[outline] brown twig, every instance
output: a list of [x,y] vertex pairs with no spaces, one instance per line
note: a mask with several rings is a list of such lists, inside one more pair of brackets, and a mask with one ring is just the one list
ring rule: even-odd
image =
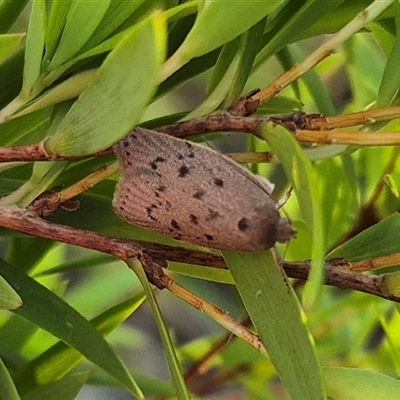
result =
[[[25,209],[21,209],[15,206],[9,207],[0,207],[0,226],[7,229],[61,242],[95,250],[114,255],[120,259],[125,260],[145,253],[156,259],[174,261],[219,268],[227,268],[222,257],[216,254],[157,244],[141,241],[112,237],[49,222],[32,213]],[[325,272],[325,284],[334,286],[344,289],[351,289],[370,294],[393,301],[400,302],[400,297],[387,292],[384,282],[384,276],[375,276],[365,275],[350,271],[346,267],[335,262],[327,262]],[[282,266],[287,276],[295,279],[307,280],[310,269],[310,262],[295,262],[291,263],[283,263]]]

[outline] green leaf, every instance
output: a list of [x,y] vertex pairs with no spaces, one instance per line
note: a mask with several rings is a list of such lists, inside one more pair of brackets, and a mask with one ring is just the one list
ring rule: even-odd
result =
[[62,35],[58,46],[53,58],[48,66],[48,70],[53,70],[73,57],[82,49],[97,28],[107,11],[110,4],[111,0],[103,0],[98,2],[90,1],[72,1],[67,13],[65,24],[62,28]]
[[363,231],[359,234],[341,245],[328,254],[327,258],[340,258],[342,257],[349,261],[353,262],[375,258],[400,252],[400,243],[397,235],[400,229],[400,214],[396,213],[380,222]]
[[304,291],[304,300],[305,304],[310,305],[314,303],[320,292],[322,285],[325,248],[325,240],[323,227],[322,206],[319,201],[320,197],[319,189],[319,178],[315,169],[307,158],[304,152],[294,138],[291,133],[281,126],[270,123],[260,125],[259,130],[281,162],[285,172],[295,190],[301,212],[308,231],[312,234],[312,267],[309,278]]
[[327,391],[328,398],[338,400],[361,400],[394,399],[398,398],[400,391],[400,381],[386,375],[370,370],[354,368],[334,367],[325,367],[323,370]]
[[[50,291],[20,271],[17,267],[12,267],[0,259],[0,273],[18,293],[23,300],[24,308],[14,311],[17,315],[28,320],[57,337],[78,351],[89,360],[94,363],[114,377],[136,396],[140,392],[132,378],[121,361],[106,341],[94,327],[75,310]],[[24,382],[29,385],[34,382]]]
[[0,62],[4,61],[4,60],[12,54],[17,48],[24,37],[26,35],[20,34],[10,34],[6,35],[0,35]]
[[29,0],[2,0],[0,3],[0,34],[5,33],[10,29],[21,13],[24,9]]
[[[400,55],[400,35],[398,31],[395,37],[391,52],[384,69],[383,74],[376,101],[376,108],[384,107],[389,105],[398,91],[400,84],[400,72],[398,66],[398,62]],[[395,17],[396,19],[396,30],[400,29],[400,6],[399,2],[394,2],[394,9],[396,13]]]
[[[168,77],[193,58],[201,56],[216,49],[232,40],[243,33],[266,16],[276,10],[285,1],[281,0],[276,0],[257,2],[256,6],[251,2],[245,2],[241,0],[224,1],[214,0],[208,0],[201,4],[195,24],[180,47],[168,61],[163,71],[163,80]],[[214,34],[217,26],[218,34]]]
[[[60,38],[63,33],[66,23],[67,16],[71,6],[73,0],[52,0],[51,6],[47,22],[46,30],[45,45],[45,50],[44,61],[46,65],[47,65],[53,56],[58,47],[60,43]],[[78,40],[80,39],[78,36]]]
[[86,372],[84,372],[71,375],[59,380],[46,385],[39,386],[34,389],[26,394],[22,395],[21,400],[44,400],[42,399],[51,400],[74,400],[80,391],[83,386],[87,381],[91,374],[91,370]]
[[158,79],[159,68],[164,59],[165,47],[165,15],[161,13],[156,13],[146,19],[127,34],[114,50],[110,54],[99,70],[90,86],[73,105],[59,126],[56,134],[45,142],[46,149],[51,154],[57,154],[67,156],[81,156],[91,154],[109,147],[129,132],[139,121],[155,89]]
[[[24,49],[20,48],[9,57],[0,64],[0,109],[4,107],[16,97],[20,91],[22,87],[22,82],[24,63]],[[2,122],[1,112],[0,110],[0,120]]]
[[45,40],[45,2],[42,0],[33,2],[29,25],[27,34],[25,54],[24,73],[23,87],[21,93],[21,97],[24,99],[29,99],[35,93],[31,93],[35,84],[39,78],[41,71],[41,64]]
[[20,396],[19,396],[15,386],[8,370],[0,357],[0,398],[6,400],[21,400]]
[[180,400],[189,400],[190,398],[183,376],[174,345],[171,338],[152,288],[144,271],[142,265],[136,257],[127,261],[128,266],[136,273],[147,295],[148,300],[151,307],[164,348],[169,367],[177,397]]
[[345,0],[333,0],[329,1],[323,0],[310,0],[302,2],[287,2],[280,14],[266,26],[270,31],[272,23],[277,25],[272,31],[268,32],[264,35],[265,46],[257,57],[256,65],[258,66],[268,58],[284,48],[289,44],[294,42],[299,37],[303,34],[305,30],[324,17],[328,13],[339,6]]
[[0,274],[0,310],[12,310],[17,309],[24,306],[22,300],[18,294],[8,283]]
[[224,252],[223,255],[228,265],[236,284],[239,293],[255,327],[262,340],[273,363],[283,383],[293,400],[316,399],[325,399],[322,376],[313,345],[297,300],[282,271],[276,265],[270,251],[261,253],[243,254]]
[[[61,378],[76,366],[83,358],[82,354],[75,349],[62,342],[58,342],[43,353],[27,365],[26,369],[18,377],[19,381],[29,382],[33,383],[35,379],[41,384],[47,384]],[[132,314],[144,301],[146,297],[142,292],[110,308],[94,318],[90,322],[103,336],[107,336]],[[108,372],[103,366],[104,371]]]

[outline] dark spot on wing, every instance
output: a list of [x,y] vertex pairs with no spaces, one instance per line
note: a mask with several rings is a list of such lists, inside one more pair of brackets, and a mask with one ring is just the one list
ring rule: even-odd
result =
[[179,224],[178,224],[176,220],[171,220],[171,222],[170,222],[172,227],[177,230],[180,230],[181,228]]
[[165,204],[165,209],[166,211],[170,211],[172,207],[171,203],[168,201],[166,201]]
[[189,216],[190,222],[194,224],[194,225],[198,225],[198,217],[194,216],[196,215],[190,214]]
[[189,174],[189,168],[186,166],[184,165],[179,168],[179,172],[178,176],[180,177],[184,177]]
[[155,189],[160,192],[164,192],[166,188],[166,186],[162,185],[161,185]]
[[157,220],[152,214],[152,212],[153,210],[158,208],[155,204],[151,204],[153,205],[146,207],[147,216],[152,220],[154,221],[158,221]]
[[205,219],[206,221],[210,221],[214,220],[220,216],[220,214],[218,212],[211,209],[208,209],[208,214]]
[[201,190],[197,191],[193,196],[193,198],[200,200],[202,200],[202,199],[205,194],[205,192]]
[[180,160],[184,159],[183,155],[181,154],[178,155],[178,160]]
[[150,165],[153,170],[156,170],[157,168],[157,164],[165,162],[165,159],[162,157],[159,156],[151,162]]
[[214,180],[214,184],[219,187],[223,187],[224,183],[223,180],[219,179],[220,178],[215,178]]
[[206,234],[204,235],[207,240],[209,241],[213,241],[214,240],[213,236]]
[[244,232],[245,231],[249,228],[249,224],[247,219],[246,218],[242,218],[238,223],[238,227],[240,231]]

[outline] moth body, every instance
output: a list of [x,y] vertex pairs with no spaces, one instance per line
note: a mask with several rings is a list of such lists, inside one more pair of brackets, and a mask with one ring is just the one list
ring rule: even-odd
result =
[[178,240],[215,249],[242,252],[252,252],[270,248],[278,241],[283,242],[293,237],[294,231],[286,220],[281,219],[275,204],[266,185],[248,171],[218,152],[190,142],[153,131],[138,128],[114,146],[114,151],[121,167],[121,176],[114,195],[113,204],[116,214],[130,223],[144,227]]

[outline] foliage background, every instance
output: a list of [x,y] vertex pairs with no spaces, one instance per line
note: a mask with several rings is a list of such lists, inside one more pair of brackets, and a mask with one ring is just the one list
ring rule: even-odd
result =
[[[257,87],[263,88],[306,56],[326,39],[323,35],[336,32],[373,1],[270,1],[270,10],[262,10],[257,2],[231,2],[225,10],[223,2],[207,2],[214,12],[207,14],[204,2],[150,1],[133,2],[107,1],[94,10],[87,1],[77,13],[70,12],[79,2],[36,1],[33,9],[24,10],[30,17],[29,35],[7,35],[16,29],[10,22],[20,16],[28,1],[0,2],[1,55],[0,103],[7,121],[0,125],[1,146],[32,144],[57,132],[47,148],[52,152],[81,154],[89,146],[93,152],[108,146],[126,134],[119,126],[99,136],[99,129],[110,116],[130,121],[130,126],[151,121],[154,127],[165,124],[156,118],[179,119],[178,112],[190,112],[192,117],[229,106],[235,98]],[[140,397],[136,382],[146,396],[186,396],[178,378],[171,384],[166,357],[157,333],[148,304],[144,304],[140,283],[125,264],[105,255],[3,230],[1,274],[24,300],[24,309],[2,312],[0,332],[1,380],[10,391],[7,398],[43,399],[47,389],[64,399],[75,398],[83,384],[116,387],[115,398],[130,391]],[[296,188],[285,209],[299,233],[297,239],[281,251],[289,261],[314,259],[317,244],[324,256],[357,227],[362,216],[365,227],[374,226],[357,242],[348,242],[333,254],[350,260],[367,259],[399,252],[398,234],[399,178],[397,147],[356,148],[352,146],[337,146],[337,156],[310,164],[302,153],[291,153],[286,157],[302,161],[312,189]],[[396,389],[397,381],[387,379],[398,376],[398,316],[396,307],[389,301],[357,292],[316,286],[307,293],[295,286],[316,346],[309,342],[311,358],[314,349],[324,369],[309,379],[320,383],[322,375],[331,398],[375,398]],[[399,1],[394,3],[372,23],[346,41],[337,52],[261,108],[263,113],[288,113],[295,109],[327,116],[398,104],[399,73],[392,67],[398,51]],[[250,398],[289,398],[277,381],[273,363],[240,341],[235,341],[214,360],[209,380],[216,372],[222,381],[206,386],[211,399],[218,390],[236,390]],[[81,161],[22,165],[6,164],[0,169],[2,205],[16,204],[24,206],[46,189],[60,185],[65,187],[104,165],[106,159]],[[183,367],[200,357],[225,331],[214,322],[164,290],[156,295]],[[112,177],[80,196],[80,209],[72,214],[61,210],[50,221],[116,236],[125,236],[171,244],[175,242],[123,223],[113,214],[110,203],[116,178]],[[239,320],[245,315],[241,298],[228,277],[223,284],[210,282],[189,266],[170,265],[178,281]],[[109,63],[110,78],[99,81],[100,89],[91,96],[91,106],[83,104],[72,113],[71,103],[88,87],[107,54],[118,47],[113,64]],[[277,194],[282,193],[296,180],[276,165],[251,165],[253,171],[268,177],[277,185]],[[163,63],[164,30],[168,30],[168,60],[191,30],[191,43],[181,63],[167,65],[178,70],[173,76]],[[321,244],[301,212],[303,197],[311,195],[313,216],[320,218]],[[67,32],[65,18],[69,19],[71,35],[53,69],[47,67],[63,43],[55,33]],[[111,333],[103,343],[67,305],[94,322],[104,335]],[[116,104],[98,93],[110,92],[117,81],[125,84]],[[265,151],[266,143],[242,135],[248,150]],[[293,398],[304,398],[303,389],[290,385],[290,377],[283,380]],[[202,29],[192,29],[197,12],[207,20]],[[370,129],[400,130],[395,119],[388,126],[372,125]],[[72,49],[78,33],[86,40],[81,49]],[[250,269],[250,261],[244,257],[231,263]],[[294,320],[285,321],[288,333],[299,329]],[[76,337],[69,336],[66,321],[77,327]],[[133,48],[139,52],[128,66],[125,61]],[[79,60],[79,56],[98,46],[101,50]],[[360,376],[332,367],[353,367]],[[114,349],[125,364],[112,363]],[[280,313],[266,318],[279,326]],[[291,362],[304,369],[303,360],[294,357]],[[255,322],[258,312],[249,309],[241,291],[242,298]],[[82,119],[90,125],[88,130],[75,122]],[[268,14],[267,23],[252,16]],[[228,17],[247,15],[232,24]],[[243,279],[231,271],[239,288]],[[141,81],[149,83],[142,91],[136,90]],[[41,40],[47,44],[45,54],[41,50]],[[366,205],[372,205],[371,213],[365,214]],[[84,353],[90,363],[72,348]],[[270,297],[279,296],[270,288]],[[370,203],[379,186],[378,196]],[[362,369],[375,371],[371,376]],[[78,398],[87,398],[84,390]],[[44,27],[39,21],[46,16]],[[48,103],[44,108],[42,94]]]

